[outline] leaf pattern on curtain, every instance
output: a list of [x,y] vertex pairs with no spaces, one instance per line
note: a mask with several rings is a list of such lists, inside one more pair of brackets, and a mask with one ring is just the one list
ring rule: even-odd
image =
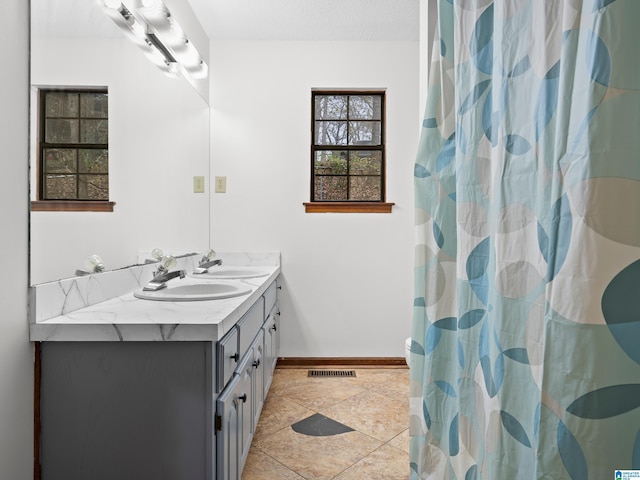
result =
[[438,0],[438,24],[426,108],[414,171],[416,234],[414,322],[411,349],[410,479],[475,480],[551,479],[592,480],[611,478],[615,469],[640,469],[640,28],[640,0]]

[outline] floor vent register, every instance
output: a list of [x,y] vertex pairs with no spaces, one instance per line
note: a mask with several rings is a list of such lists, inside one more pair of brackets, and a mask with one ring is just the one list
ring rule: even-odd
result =
[[308,370],[308,377],[329,378],[356,377],[356,373],[355,370],[335,370],[322,369],[318,370]]

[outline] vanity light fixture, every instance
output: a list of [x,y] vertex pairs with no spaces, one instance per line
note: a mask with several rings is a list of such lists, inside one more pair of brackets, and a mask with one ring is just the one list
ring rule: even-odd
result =
[[186,36],[183,30],[161,0],[127,0],[128,5],[135,5],[135,8],[126,6],[122,0],[102,0],[107,13],[128,35],[137,44],[142,48],[153,63],[170,76],[177,77],[179,72],[184,76],[199,79],[208,77],[208,67],[193,44]]

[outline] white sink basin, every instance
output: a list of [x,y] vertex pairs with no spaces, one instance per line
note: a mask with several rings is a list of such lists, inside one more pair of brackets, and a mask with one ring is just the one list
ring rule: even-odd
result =
[[210,283],[201,282],[195,283],[179,284],[180,280],[175,280],[167,284],[169,285],[161,290],[153,291],[149,291],[139,290],[133,293],[136,298],[147,300],[181,302],[214,300],[234,297],[244,295],[251,292],[251,288],[244,285],[237,285],[229,283]]
[[223,266],[214,266],[209,268],[208,273],[198,274],[190,274],[189,276],[193,278],[208,279],[243,279],[263,277],[269,275],[269,272],[255,267],[241,266],[231,266],[227,267]]

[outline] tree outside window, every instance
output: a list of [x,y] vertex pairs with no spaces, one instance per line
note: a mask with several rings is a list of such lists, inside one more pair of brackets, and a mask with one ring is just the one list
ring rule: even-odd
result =
[[106,90],[52,90],[42,89],[40,93],[40,101],[39,186],[39,200],[109,201],[108,158],[108,94]]
[[385,202],[384,104],[384,91],[354,91],[350,92],[312,91],[313,136],[312,147],[312,173],[311,202]]

